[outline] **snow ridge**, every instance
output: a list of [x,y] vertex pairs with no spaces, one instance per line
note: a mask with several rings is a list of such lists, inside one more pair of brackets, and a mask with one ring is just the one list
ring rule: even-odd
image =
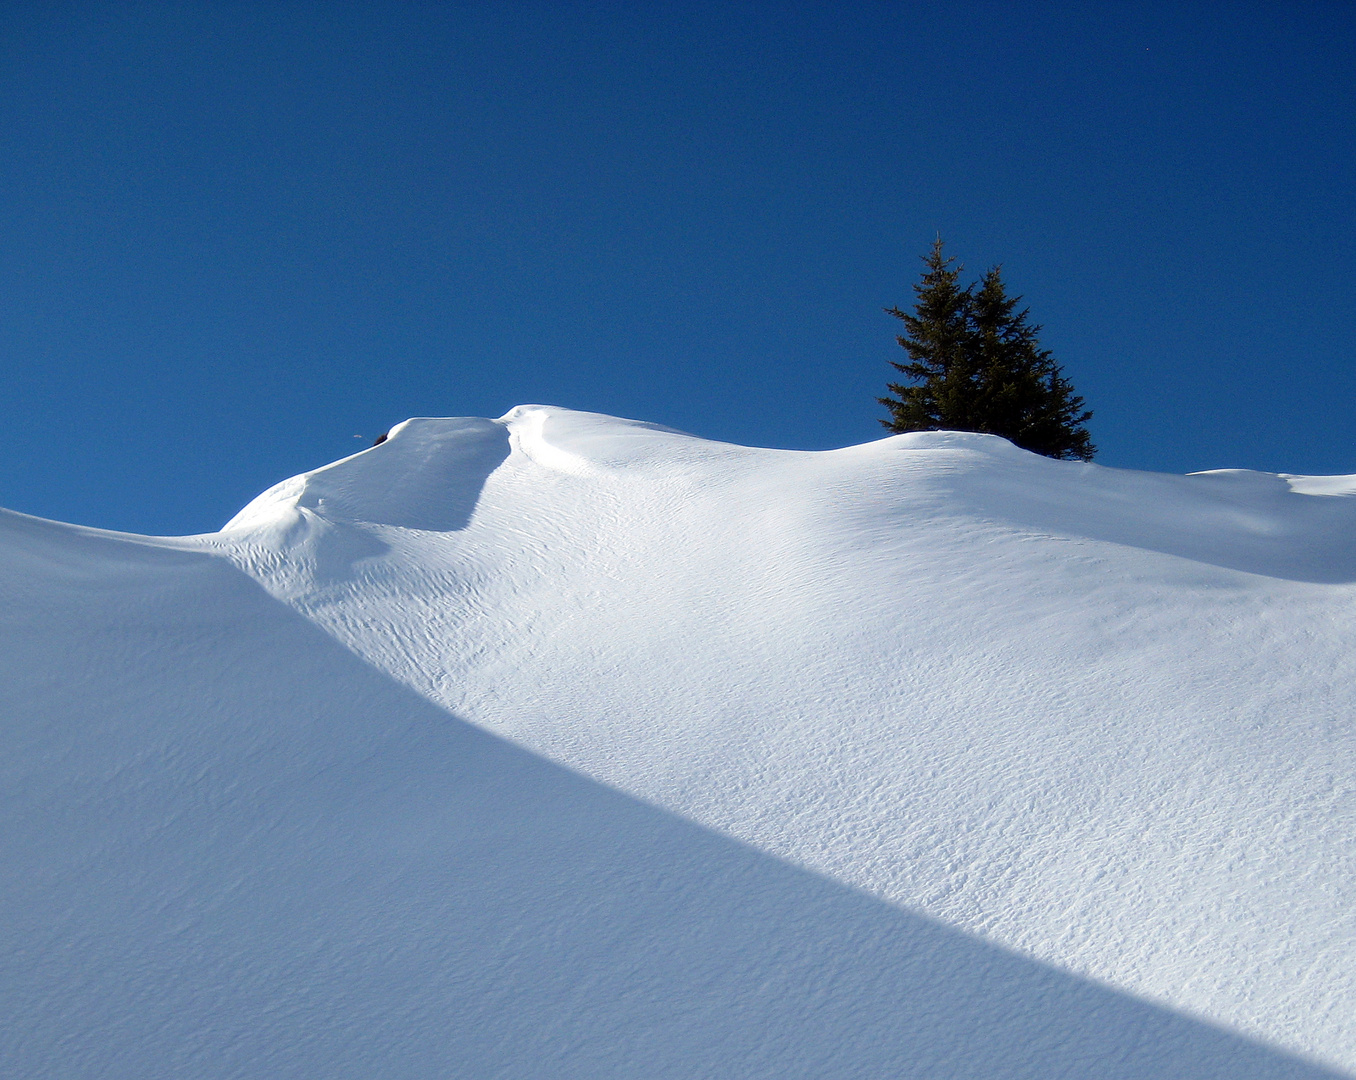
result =
[[545,406],[519,406],[501,418],[409,419],[381,445],[274,486],[211,536],[131,538],[0,513],[0,704],[9,723],[3,758],[5,1001],[17,1001],[1,1044],[27,1074],[675,1076],[1310,1077],[1356,1073],[1356,659],[1349,648],[1356,595],[1356,487],[1351,480],[1226,471],[1175,478],[1037,458],[991,436],[929,431],[818,453],[729,446],[648,424]]

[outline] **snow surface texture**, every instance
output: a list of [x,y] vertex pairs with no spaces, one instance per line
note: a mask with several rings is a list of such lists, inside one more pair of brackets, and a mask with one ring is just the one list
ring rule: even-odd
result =
[[628,1077],[1180,1078],[1356,1075],[1356,480],[1225,471],[1177,478],[1044,460],[989,436],[923,432],[822,454],[737,448],[622,419],[525,406],[501,419],[412,419],[380,446],[271,488],[216,535],[175,539],[122,536],[0,512],[0,990],[2,1071],[18,1077]]

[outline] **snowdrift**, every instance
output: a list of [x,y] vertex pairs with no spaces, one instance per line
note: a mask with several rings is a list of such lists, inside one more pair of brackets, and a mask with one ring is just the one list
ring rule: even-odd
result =
[[0,513],[0,1001],[0,1053],[13,1076],[421,1077],[1313,1077],[1356,1074],[1356,613],[1356,479],[1221,472],[1174,478],[1040,459],[997,438],[939,431],[817,454],[736,447],[615,418],[526,405],[499,419],[411,419],[378,447],[275,486],[211,536],[148,539]]

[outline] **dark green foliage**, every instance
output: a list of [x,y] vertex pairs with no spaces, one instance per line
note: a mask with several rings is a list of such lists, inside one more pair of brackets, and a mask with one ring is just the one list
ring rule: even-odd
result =
[[912,314],[893,307],[886,311],[904,322],[906,332],[897,339],[909,356],[909,363],[891,363],[913,383],[888,385],[895,397],[878,399],[892,415],[881,423],[893,432],[947,429],[997,434],[1028,450],[1055,458],[1090,460],[1096,452],[1084,423],[1092,416],[1048,351],[1039,347],[1039,327],[1028,322],[1028,310],[1016,308],[1021,297],[1007,297],[999,268],[990,269],[979,282],[962,288],[956,260],[945,257],[940,236],[924,259],[926,271],[914,288],[918,299]]

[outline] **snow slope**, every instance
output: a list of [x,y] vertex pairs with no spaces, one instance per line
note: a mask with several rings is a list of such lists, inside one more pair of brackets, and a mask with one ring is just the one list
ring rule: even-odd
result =
[[1227,471],[1175,478],[1039,459],[991,436],[926,432],[821,454],[732,447],[617,418],[529,406],[495,419],[408,420],[379,446],[266,491],[216,535],[175,539],[122,536],[0,513],[0,936],[0,1053],[20,1076],[928,1077],[1306,1077],[1356,1074],[1356,613],[1356,481]]

